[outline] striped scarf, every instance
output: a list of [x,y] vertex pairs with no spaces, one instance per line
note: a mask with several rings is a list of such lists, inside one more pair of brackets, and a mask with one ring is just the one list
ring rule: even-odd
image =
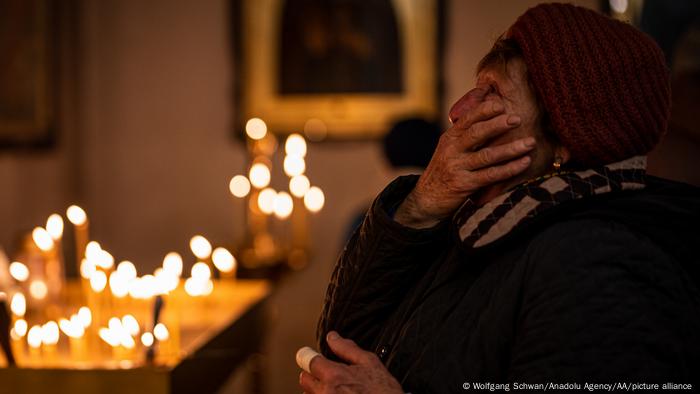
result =
[[476,249],[490,244],[509,234],[512,230],[529,222],[542,213],[565,202],[622,190],[636,190],[645,188],[646,156],[636,156],[631,158],[599,168],[556,175],[520,185],[497,197],[479,208],[470,198],[462,205],[455,215],[454,219],[459,230],[459,237],[467,249]]

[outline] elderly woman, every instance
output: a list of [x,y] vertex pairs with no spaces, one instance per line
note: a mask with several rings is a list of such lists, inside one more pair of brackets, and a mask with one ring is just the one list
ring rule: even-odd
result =
[[341,256],[332,277],[318,329],[321,355],[312,358],[299,380],[305,392],[445,393],[490,383],[530,384],[565,383],[695,383],[700,369],[700,294],[698,286],[700,198],[696,188],[645,175],[645,157],[666,131],[671,99],[663,54],[650,38],[628,25],[573,5],[547,4],[530,9],[515,22],[479,64],[476,87],[456,102],[449,113],[452,126],[444,133],[429,166],[421,176],[398,178],[381,193]]

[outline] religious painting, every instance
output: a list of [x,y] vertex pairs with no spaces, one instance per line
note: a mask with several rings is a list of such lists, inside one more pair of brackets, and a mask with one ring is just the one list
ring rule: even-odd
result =
[[50,0],[0,0],[0,147],[9,147],[47,145],[51,140],[51,127],[52,113],[51,92],[50,19]]
[[375,137],[384,134],[396,119],[408,116],[436,117],[439,110],[438,72],[440,60],[438,40],[441,0],[234,0],[234,37],[236,41],[236,112],[239,131],[247,120],[254,117],[263,119],[271,131],[277,133],[303,132],[311,127],[322,127],[330,139],[349,139]]

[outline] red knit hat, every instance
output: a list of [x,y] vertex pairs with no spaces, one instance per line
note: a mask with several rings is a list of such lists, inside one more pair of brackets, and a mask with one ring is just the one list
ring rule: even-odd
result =
[[670,109],[670,93],[668,71],[662,51],[651,38],[630,25],[610,18],[589,9],[567,4],[542,4],[528,10],[509,29],[507,36],[515,40],[521,47],[531,80],[549,115],[555,132],[564,146],[568,148],[576,162],[588,166],[607,164],[649,152],[666,132]]

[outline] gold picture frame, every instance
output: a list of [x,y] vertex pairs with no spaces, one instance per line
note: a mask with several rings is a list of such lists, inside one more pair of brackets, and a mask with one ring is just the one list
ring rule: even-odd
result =
[[[324,128],[329,139],[373,138],[384,134],[397,119],[410,116],[420,116],[430,119],[437,118],[439,108],[440,26],[442,0],[387,0],[394,12],[398,41],[400,88],[393,91],[373,91],[371,85],[367,91],[303,91],[283,92],[280,85],[289,62],[282,61],[281,41],[285,6],[293,7],[284,0],[234,0],[234,19],[236,46],[236,111],[238,131],[241,132],[246,121],[254,116],[263,119],[273,133],[283,134],[302,131],[311,123]],[[312,68],[304,74],[298,74],[312,81],[319,76]],[[303,29],[312,22],[302,12],[300,25]],[[377,2],[357,2],[362,7]],[[328,3],[319,0],[320,7],[328,7]],[[338,22],[331,21],[329,25],[334,29]],[[314,37],[327,37],[329,32]],[[381,86],[384,75],[378,79]],[[389,71],[387,79],[394,74]]]

